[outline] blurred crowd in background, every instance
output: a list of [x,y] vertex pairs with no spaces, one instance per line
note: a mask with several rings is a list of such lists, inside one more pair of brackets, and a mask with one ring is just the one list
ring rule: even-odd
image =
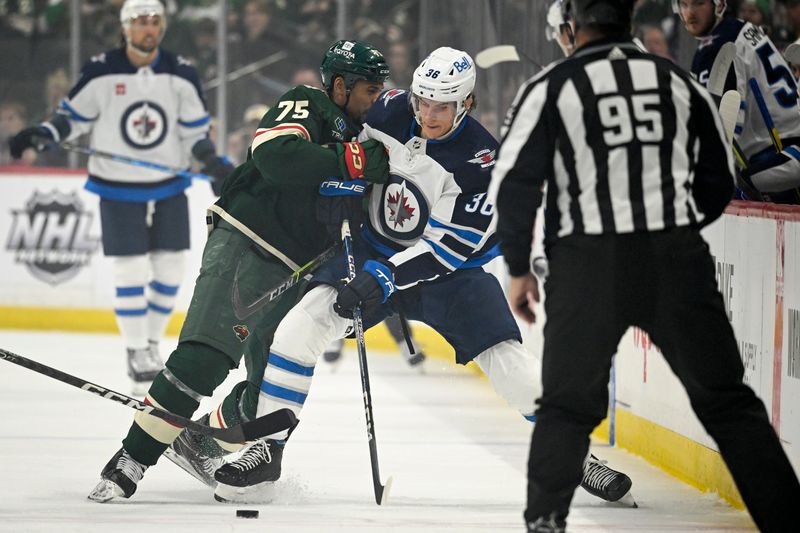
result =
[[[337,11],[343,0],[228,0],[227,155],[236,163],[243,161],[259,120],[270,104],[287,89],[298,84],[320,85],[318,67],[325,48],[337,38]],[[408,87],[414,67],[428,51],[443,44],[461,48],[473,54],[490,44],[513,44],[542,65],[560,56],[556,45],[545,41],[545,13],[550,0],[347,0],[347,38],[366,40],[384,52],[392,70],[389,86]],[[70,0],[0,0],[0,165],[11,164],[5,140],[27,124],[48,118],[75,81],[69,76],[70,27]],[[162,46],[191,60],[199,71],[212,117],[216,114],[218,1],[214,0],[166,0],[168,27]],[[636,34],[650,51],[669,58],[687,68],[697,42],[688,36],[672,11],[671,0],[638,0],[635,16]],[[800,37],[800,0],[728,0],[728,10],[764,29],[780,49]],[[122,44],[119,12],[123,0],[80,0],[81,23],[80,61]],[[537,70],[530,64],[523,67],[503,66],[479,80],[479,119],[494,133],[520,82]],[[56,149],[32,156],[21,164],[63,167],[68,159]],[[266,66],[258,68],[258,63],[272,57]]]

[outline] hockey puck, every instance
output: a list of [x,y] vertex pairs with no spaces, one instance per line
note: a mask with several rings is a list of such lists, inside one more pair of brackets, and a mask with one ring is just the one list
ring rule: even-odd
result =
[[247,518],[251,519],[259,517],[259,510],[247,510],[241,509],[236,511],[236,518]]

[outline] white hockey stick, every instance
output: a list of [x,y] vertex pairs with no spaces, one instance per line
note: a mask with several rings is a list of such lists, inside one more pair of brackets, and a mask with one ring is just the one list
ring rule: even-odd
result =
[[729,90],[723,94],[719,106],[719,112],[723,125],[726,137],[729,143],[733,143],[734,139],[734,132],[740,107],[741,96],[736,90]]
[[479,52],[475,57],[475,63],[479,68],[487,69],[501,62],[516,62],[520,61],[520,57],[514,45],[499,45],[487,48]]
[[788,63],[796,65],[800,65],[800,44],[796,43],[791,43],[785,48],[783,55],[785,59]]
[[736,53],[734,42],[726,42],[720,49],[715,59],[709,74],[707,86],[708,91],[712,94],[718,96],[722,95],[730,68]]

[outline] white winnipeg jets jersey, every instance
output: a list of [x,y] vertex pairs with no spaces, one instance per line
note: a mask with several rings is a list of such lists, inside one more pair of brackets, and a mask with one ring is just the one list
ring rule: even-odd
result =
[[396,266],[395,281],[399,289],[408,288],[422,281],[429,281],[458,269],[480,267],[500,253],[492,224],[493,208],[486,198],[497,147],[495,139],[476,121],[469,117],[465,118],[454,133],[445,140],[426,140],[416,135],[417,124],[410,109],[407,91],[392,90],[383,93],[369,113],[360,139],[377,139],[389,149],[390,177],[386,184],[374,186],[369,199],[369,219],[362,229],[362,236],[376,250],[388,258]]
[[797,141],[800,136],[800,108],[798,104],[797,86],[791,71],[780,53],[761,29],[748,22],[729,17],[722,20],[709,36],[700,41],[692,66],[692,73],[706,86],[711,68],[721,46],[727,42],[734,42],[736,49],[733,66],[725,86],[726,90],[736,89],[743,97],[735,131],[738,142],[747,157],[752,159],[762,153],[775,151],[770,133],[773,128],[781,139]]
[[[210,123],[196,70],[184,59],[162,49],[152,65],[139,68],[130,63],[123,47],[93,57],[83,68],[80,79],[60,105],[59,113],[67,117],[72,128],[69,140],[91,130],[90,146],[97,150],[180,168],[188,168],[191,148],[197,141],[207,137]],[[163,181],[174,176],[168,173],[92,156],[88,165],[90,177],[113,182],[145,184]]]

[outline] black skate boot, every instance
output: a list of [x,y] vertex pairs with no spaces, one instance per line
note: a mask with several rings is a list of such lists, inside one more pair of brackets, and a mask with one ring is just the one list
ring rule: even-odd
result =
[[591,494],[604,500],[611,502],[615,502],[621,499],[630,489],[632,485],[632,481],[626,474],[613,470],[605,465],[606,461],[602,461],[591,454],[583,466],[583,478],[581,482],[581,487]]
[[[177,438],[164,453],[167,458],[197,479],[212,488],[216,488],[217,483],[214,477],[214,472],[225,464],[223,457],[227,452],[212,438],[195,432],[185,428]],[[202,424],[209,425],[210,414],[206,414],[197,421]]]
[[527,523],[527,529],[528,533],[564,533],[566,528],[566,523],[564,519],[556,516],[556,513],[552,513],[549,517],[541,517],[534,521]]
[[111,459],[101,472],[101,480],[88,496],[90,500],[101,503],[106,502],[118,497],[129,498],[135,493],[137,486],[148,466],[140,463],[131,457],[122,447]]
[[213,476],[218,483],[215,493],[216,501],[227,502],[257,503],[264,500],[271,499],[271,485],[281,477],[281,463],[285,442],[268,439],[255,442],[246,449],[240,458],[219,468]]

